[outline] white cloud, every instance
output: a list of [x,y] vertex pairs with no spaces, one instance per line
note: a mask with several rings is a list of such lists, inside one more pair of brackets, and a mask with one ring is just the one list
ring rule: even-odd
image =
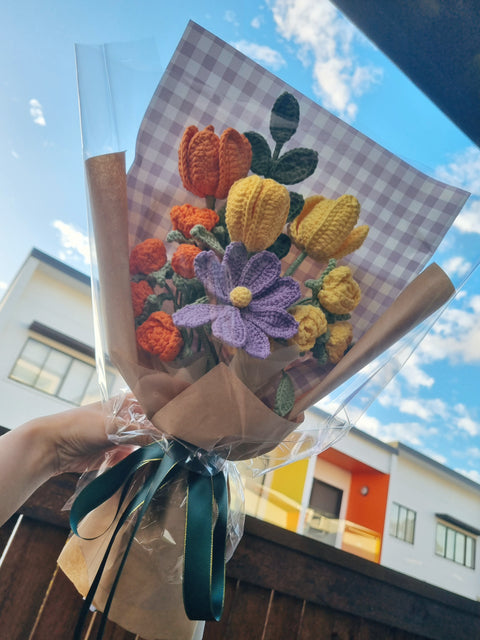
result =
[[252,19],[251,24],[252,28],[258,29],[262,26],[263,20],[264,19],[260,16],[257,16]]
[[467,260],[462,256],[452,256],[444,262],[441,266],[446,273],[451,277],[456,276],[460,277],[465,276],[472,270],[473,265]]
[[480,434],[480,424],[471,417],[469,410],[464,404],[458,403],[454,408],[453,424],[459,429],[466,432],[469,435],[473,437]]
[[472,196],[453,224],[454,227],[463,233],[480,233],[480,149],[472,146],[454,155],[449,163],[438,167],[435,173],[436,177],[441,180],[455,185],[461,187],[470,192]]
[[475,195],[480,196],[480,149],[476,147],[472,146],[454,155],[450,163],[438,167],[435,173],[436,177],[440,180],[454,184],[465,189]]
[[46,126],[46,121],[43,112],[43,107],[37,99],[31,99],[29,102],[29,111],[34,123],[42,126]]
[[455,469],[456,472],[461,474],[467,477],[471,480],[475,482],[480,484],[480,472],[476,470]]
[[80,257],[86,265],[90,264],[90,257],[89,240],[87,235],[77,229],[72,225],[56,219],[51,225],[60,232],[60,242],[62,246],[62,250],[59,257],[64,260],[73,257]]
[[[294,42],[299,48],[296,54],[305,66],[312,66],[315,94],[322,99],[325,107],[351,120],[355,117],[358,108],[354,98],[359,97],[382,78],[382,70],[372,65],[359,66],[355,56],[353,46],[357,36],[355,29],[328,0],[269,0],[268,5],[272,11],[277,30],[284,39]],[[366,42],[362,37],[357,41]]]
[[226,10],[224,14],[224,20],[228,22],[235,25],[235,26],[239,26],[239,24],[237,20],[237,16],[234,10]]
[[234,47],[246,55],[260,63],[276,71],[286,64],[284,59],[279,52],[267,46],[243,40],[235,42],[231,43]]
[[453,226],[462,233],[480,233],[480,199],[476,198],[468,201],[466,205],[454,221]]
[[6,290],[8,285],[7,282],[3,281],[0,281],[0,291],[4,291]]
[[12,157],[17,160],[21,157],[20,156],[13,148],[11,151],[11,153]]
[[430,438],[437,434],[437,430],[435,427],[426,425],[419,422],[394,422],[385,424],[373,416],[365,415],[359,421],[357,425],[360,429],[385,442],[394,442],[398,441],[411,446],[419,447]]

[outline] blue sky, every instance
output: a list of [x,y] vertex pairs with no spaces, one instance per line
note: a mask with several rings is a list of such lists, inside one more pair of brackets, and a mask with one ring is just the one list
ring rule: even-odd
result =
[[[6,0],[2,7],[2,37],[0,41],[0,207],[3,225],[0,237],[0,291],[6,287],[33,246],[88,272],[88,243],[74,54],[74,43],[96,44],[154,38],[162,65],[166,65],[190,18],[252,57],[299,90],[421,170],[474,193],[435,257],[458,285],[478,261],[480,224],[480,151],[374,47],[325,0],[282,0],[227,2],[213,6],[210,0],[170,3],[159,0],[44,0],[40,5],[30,0]],[[380,438],[401,441],[480,482],[480,419],[477,388],[480,358],[480,280],[476,271],[396,378],[375,401],[357,426]]]

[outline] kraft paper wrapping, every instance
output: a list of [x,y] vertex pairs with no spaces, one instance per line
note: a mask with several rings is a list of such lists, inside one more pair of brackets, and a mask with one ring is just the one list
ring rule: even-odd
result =
[[[130,550],[108,618],[127,630],[147,640],[190,640],[194,635],[197,623],[188,619],[183,608],[182,584],[179,578],[183,550],[185,511],[182,507],[186,489],[186,471],[180,478],[163,490],[150,511],[148,519],[144,519]],[[101,562],[114,527],[117,500],[113,498],[86,517],[79,528],[84,537],[94,537],[105,531],[98,539],[84,540],[75,536],[70,537],[58,560],[59,566],[73,583],[81,595],[85,597]],[[119,563],[128,540],[129,528],[125,526],[116,540],[93,603],[98,610],[102,611],[106,603]]]
[[[100,287],[99,303],[108,354],[143,407],[149,419],[159,431],[234,460],[247,459],[271,451],[301,423],[302,412],[348,379],[446,302],[453,292],[453,286],[442,270],[433,264],[415,279],[334,368],[318,374],[316,384],[298,399],[288,421],[278,416],[259,399],[263,384],[289,364],[294,367],[298,354],[295,347],[279,349],[266,361],[255,361],[239,351],[230,361],[218,365],[203,376],[205,361],[200,356],[183,366],[162,363],[137,349],[130,295],[127,191],[124,153],[115,153],[86,160],[86,172],[95,237]],[[182,554],[178,546],[184,540],[184,511],[170,495],[163,498],[164,511],[150,531],[159,539],[165,539],[164,530],[170,542],[152,552],[139,535],[130,553],[109,615],[110,619],[147,640],[189,640],[196,625],[187,619],[183,610],[181,583],[159,579],[170,565],[177,563]],[[71,537],[59,559],[59,565],[81,593],[85,595],[98,567],[109,539],[108,531],[94,542]],[[114,518],[115,506],[112,500],[85,520],[82,530],[83,534],[105,530]],[[99,610],[103,610],[125,536],[116,545],[94,602]],[[174,491],[185,491],[181,485],[175,485]],[[168,628],[162,628],[168,619]]]

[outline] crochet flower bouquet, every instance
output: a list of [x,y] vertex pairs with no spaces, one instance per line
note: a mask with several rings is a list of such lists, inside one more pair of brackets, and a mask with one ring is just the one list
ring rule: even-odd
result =
[[[88,484],[73,503],[71,520],[74,533],[59,559],[62,568],[91,603],[127,629],[146,639],[189,639],[195,632],[194,620],[219,619],[223,604],[224,564],[242,533],[236,460],[252,460],[250,467],[265,470],[321,451],[349,428],[340,412],[348,399],[375,377],[376,358],[450,298],[453,285],[435,264],[420,273],[465,201],[466,194],[424,176],[290,88],[244,56],[191,22],[151,101],[138,132],[134,162],[126,173],[125,153],[106,147],[103,153],[85,153],[96,266],[94,277],[100,371],[109,361],[117,367],[136,400],[126,398],[105,422],[114,441],[135,443],[135,452]],[[325,421],[302,420],[304,410],[330,395]],[[82,95],[82,52],[79,48],[80,90],[84,123],[92,120],[87,98]]]

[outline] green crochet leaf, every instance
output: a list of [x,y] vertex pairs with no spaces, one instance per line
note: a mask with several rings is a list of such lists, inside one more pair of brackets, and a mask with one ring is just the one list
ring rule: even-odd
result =
[[147,281],[153,289],[157,285],[161,287],[165,287],[166,280],[171,278],[173,274],[173,270],[169,261],[159,270],[151,273],[147,276]]
[[290,208],[289,213],[287,218],[287,222],[292,222],[301,212],[303,208],[304,204],[304,198],[301,194],[294,192],[289,192],[290,196]]
[[202,244],[218,253],[218,254],[223,255],[224,253],[224,249],[214,234],[210,232],[201,224],[196,224],[190,231],[191,236],[202,243]]
[[277,239],[267,250],[275,254],[280,260],[284,258],[289,252],[291,247],[291,239],[287,235],[282,233]]
[[276,394],[274,408],[275,413],[276,413],[282,417],[286,416],[293,408],[295,400],[294,386],[290,377],[286,372],[282,372],[282,377],[279,383]]
[[272,167],[270,173],[270,177],[278,182],[286,185],[295,184],[304,180],[314,173],[318,162],[318,153],[314,150],[303,148],[297,148],[289,151],[283,155],[275,162],[272,161]]
[[328,363],[328,354],[325,345],[328,340],[330,336],[330,332],[328,329],[327,332],[318,338],[312,350],[313,357],[317,360],[318,364],[322,366]]
[[267,141],[261,134],[252,131],[243,133],[249,141],[252,148],[252,160],[250,169],[254,173],[261,176],[269,177],[271,158],[271,151]]
[[187,244],[193,244],[192,240],[188,239],[178,230],[171,230],[167,235],[166,237],[166,241],[170,243],[171,242],[176,242],[180,244],[186,243]]
[[270,126],[270,130],[272,137],[277,144],[283,144],[293,136],[297,129],[299,121],[300,115],[299,103],[292,94],[285,92],[277,98],[271,112]]

